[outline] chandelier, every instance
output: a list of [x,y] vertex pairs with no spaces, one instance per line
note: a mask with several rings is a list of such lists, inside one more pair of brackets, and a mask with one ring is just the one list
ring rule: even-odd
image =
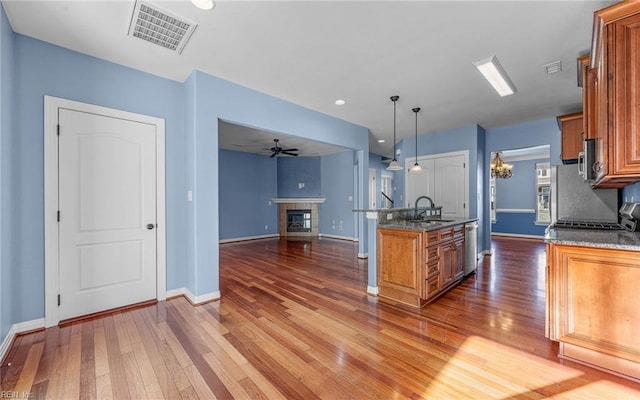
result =
[[512,170],[513,166],[504,162],[501,157],[501,153],[497,152],[494,158],[491,162],[491,177],[494,178],[505,179],[509,178],[513,176]]

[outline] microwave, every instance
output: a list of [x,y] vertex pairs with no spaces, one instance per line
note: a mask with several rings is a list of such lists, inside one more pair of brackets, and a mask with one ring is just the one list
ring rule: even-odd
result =
[[595,159],[595,139],[587,139],[583,141],[583,151],[578,153],[578,174],[582,176],[585,181],[595,179],[596,173],[594,169]]

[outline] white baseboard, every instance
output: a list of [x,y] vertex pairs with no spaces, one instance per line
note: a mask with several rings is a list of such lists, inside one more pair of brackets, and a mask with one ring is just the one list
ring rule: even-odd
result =
[[11,346],[16,336],[21,333],[43,328],[45,327],[45,319],[41,318],[35,320],[27,321],[19,323],[12,325],[5,338],[0,345],[0,361],[3,360]]
[[367,259],[368,257],[368,253],[358,253],[357,258],[363,259]]
[[196,305],[200,304],[214,300],[220,299],[221,295],[220,291],[217,291],[198,296],[194,294],[186,288],[178,288],[178,289],[167,290],[167,298],[175,297],[179,296],[183,296],[189,300],[192,304]]
[[544,236],[538,235],[515,234],[513,233],[505,233],[491,232],[492,237],[493,236],[510,237],[519,238],[540,239],[544,239]]
[[191,291],[185,288],[184,290],[185,292],[184,294],[191,303],[195,305],[201,304],[207,302],[214,300],[220,299],[220,291],[217,291],[198,296],[194,295]]
[[325,234],[321,233],[320,232],[319,237],[324,237],[334,239],[345,240],[350,241],[357,242],[359,241],[358,238],[349,237],[345,236],[334,235],[330,234]]
[[367,293],[371,295],[376,295],[376,297],[379,293],[379,291],[378,287],[367,286]]
[[236,242],[252,240],[271,238],[275,238],[280,236],[280,235],[276,233],[277,234],[271,234],[254,236],[246,237],[233,238],[220,240],[219,241],[220,244]]
[[185,295],[185,288],[179,288],[177,289],[167,290],[166,294],[166,298],[168,299],[174,297],[182,296]]

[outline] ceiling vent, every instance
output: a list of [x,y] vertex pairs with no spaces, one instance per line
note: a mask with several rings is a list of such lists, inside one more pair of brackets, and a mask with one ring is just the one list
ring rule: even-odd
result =
[[561,61],[556,61],[549,63],[542,66],[546,75],[550,75],[561,72],[562,70]]
[[169,12],[147,2],[139,0],[136,2],[129,29],[128,35],[133,36],[181,54],[189,39],[197,26],[197,24],[184,18],[174,15]]

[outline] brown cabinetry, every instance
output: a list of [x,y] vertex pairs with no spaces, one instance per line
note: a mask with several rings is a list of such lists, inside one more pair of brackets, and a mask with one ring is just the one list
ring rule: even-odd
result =
[[570,163],[577,162],[579,152],[583,151],[583,142],[584,138],[583,131],[583,112],[558,116],[557,118],[558,126],[561,133],[561,158],[564,163]]
[[588,54],[578,58],[579,86],[583,87],[583,126],[582,131],[585,139],[596,139],[595,124],[595,89],[596,75],[593,69],[590,68],[590,56]]
[[464,277],[464,223],[436,230],[405,230],[380,227],[377,233],[378,280],[379,296],[385,301],[419,308],[451,288]]
[[379,291],[379,296],[397,301],[397,302],[416,307],[420,307],[420,298],[422,294],[422,272],[424,247],[422,242],[423,232],[417,231],[379,228],[377,234],[378,281]]
[[596,161],[593,167],[596,172],[594,187],[622,187],[640,180],[640,45],[640,1],[625,1],[598,11],[594,15],[593,37],[590,66],[595,76],[593,93],[595,101],[594,108],[596,148]]
[[638,293],[640,293],[640,252],[635,251],[552,244],[547,244],[547,338],[561,342],[559,356],[573,359],[640,379],[640,336],[638,332],[640,325],[640,309],[638,305]]

